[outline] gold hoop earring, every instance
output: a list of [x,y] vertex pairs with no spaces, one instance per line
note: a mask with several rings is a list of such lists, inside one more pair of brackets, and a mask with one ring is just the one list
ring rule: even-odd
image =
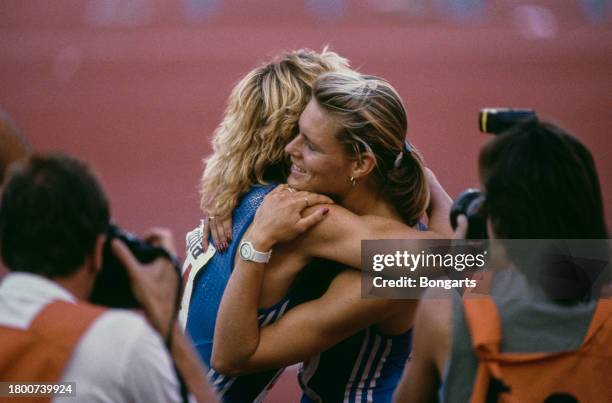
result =
[[357,186],[356,185],[356,180],[353,175],[352,177],[351,175],[350,180],[350,181],[353,187]]

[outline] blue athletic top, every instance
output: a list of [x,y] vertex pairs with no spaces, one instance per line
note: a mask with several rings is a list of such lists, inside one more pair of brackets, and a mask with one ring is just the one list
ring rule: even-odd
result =
[[[399,335],[386,335],[377,330],[376,326],[372,326],[346,339],[303,364],[298,376],[303,392],[302,402],[366,402],[390,402],[411,350],[411,330]],[[257,209],[265,197],[275,186],[259,186],[251,189],[242,199],[233,213],[233,238],[228,250],[222,254],[216,253],[208,260],[202,260],[203,255],[209,254],[201,249],[202,230],[197,229],[188,234],[188,253],[185,263],[206,261],[204,268],[195,274],[186,322],[186,327],[201,358],[209,368],[216,320],[220,302],[232,272],[236,250],[241,238],[253,219]],[[299,304],[321,296],[335,275],[344,268],[334,262],[315,259],[300,274],[295,286],[286,297],[273,306],[259,311],[259,323],[262,327],[276,321],[289,309]],[[214,386],[223,402],[260,402],[285,368],[235,377],[225,377],[211,368],[208,374],[210,383]],[[187,267],[187,272],[200,268]]]
[[388,402],[392,400],[394,390],[399,382],[406,362],[411,352],[412,330],[393,336],[381,333],[374,325],[348,338],[326,351],[304,363],[298,376],[300,384],[304,393],[301,400],[302,403],[319,402]]
[[[409,358],[411,352],[412,338],[412,329],[398,335],[388,335],[383,333],[374,325],[363,330],[309,360],[303,364],[298,375],[299,383],[303,390],[302,403],[321,402],[372,402],[376,403],[392,401],[393,395],[402,375],[406,362]],[[419,222],[416,227],[421,231],[425,231],[427,227]]]
[[[223,253],[216,253],[205,263],[205,267],[198,272],[193,280],[193,289],[187,315],[186,328],[201,358],[210,370],[208,374],[209,382],[214,386],[223,402],[257,402],[262,400],[269,388],[284,369],[272,370],[236,377],[225,377],[211,368],[210,362],[214,332],[219,306],[233,268],[236,250],[241,239],[253,219],[257,209],[263,200],[264,196],[272,190],[275,186],[259,186],[251,189],[242,199],[233,213],[233,238],[227,251]],[[286,297],[271,307],[259,311],[259,321],[261,326],[277,321],[291,305],[289,297]],[[204,252],[200,246],[202,237],[201,230],[197,229],[188,235],[188,253],[187,260],[196,261]],[[199,269],[191,267],[189,270]]]

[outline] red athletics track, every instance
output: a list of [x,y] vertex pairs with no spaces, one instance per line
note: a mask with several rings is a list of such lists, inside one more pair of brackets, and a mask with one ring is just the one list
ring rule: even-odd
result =
[[[612,161],[610,131],[612,127],[612,29],[610,9],[600,25],[586,25],[575,1],[487,1],[487,18],[479,21],[447,21],[428,1],[366,0],[347,1],[342,15],[321,20],[309,13],[302,1],[262,0],[251,2],[234,0],[218,1],[211,15],[187,22],[180,2],[156,0],[90,1],[3,0],[0,4],[0,104],[12,114],[37,151],[62,150],[86,159],[98,170],[112,203],[114,216],[125,227],[139,232],[155,224],[171,227],[181,245],[184,233],[199,221],[197,186],[202,166],[201,160],[210,150],[210,135],[219,121],[231,87],[246,71],[278,52],[303,47],[319,50],[326,44],[351,60],[361,71],[385,77],[398,88],[407,105],[410,127],[409,138],[423,153],[427,162],[453,196],[464,188],[477,185],[476,155],[486,137],[476,132],[476,112],[483,106],[531,107],[575,132],[593,150],[601,177],[608,224],[612,224]],[[286,401],[296,394],[292,378],[284,377],[285,389],[275,391],[268,401]],[[404,3],[425,4],[420,13],[402,8]],[[548,12],[539,8],[515,8],[531,4],[548,7]],[[400,8],[393,12],[385,11],[385,7]],[[520,33],[531,33],[532,40]]]

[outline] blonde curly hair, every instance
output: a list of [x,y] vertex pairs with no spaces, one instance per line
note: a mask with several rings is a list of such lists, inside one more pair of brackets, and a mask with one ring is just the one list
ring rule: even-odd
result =
[[241,196],[253,185],[284,182],[288,174],[289,160],[284,150],[285,145],[297,132],[298,119],[311,97],[313,83],[320,73],[349,70],[348,61],[325,47],[321,53],[303,49],[286,53],[276,59],[249,72],[233,89],[221,123],[215,131],[212,143],[214,152],[204,160],[205,167],[200,183],[200,207],[204,213],[220,217],[229,217]]

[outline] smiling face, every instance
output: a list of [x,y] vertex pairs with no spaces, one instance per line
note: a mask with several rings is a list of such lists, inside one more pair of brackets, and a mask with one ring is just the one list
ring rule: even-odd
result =
[[285,147],[285,151],[290,155],[292,164],[290,174],[287,181],[290,186],[300,190],[304,190],[331,195],[341,196],[347,193],[351,188],[350,176],[356,160],[348,156],[342,144],[338,141],[336,136],[342,128],[331,115],[320,107],[314,98],[309,103],[300,117],[299,122],[299,134]]

